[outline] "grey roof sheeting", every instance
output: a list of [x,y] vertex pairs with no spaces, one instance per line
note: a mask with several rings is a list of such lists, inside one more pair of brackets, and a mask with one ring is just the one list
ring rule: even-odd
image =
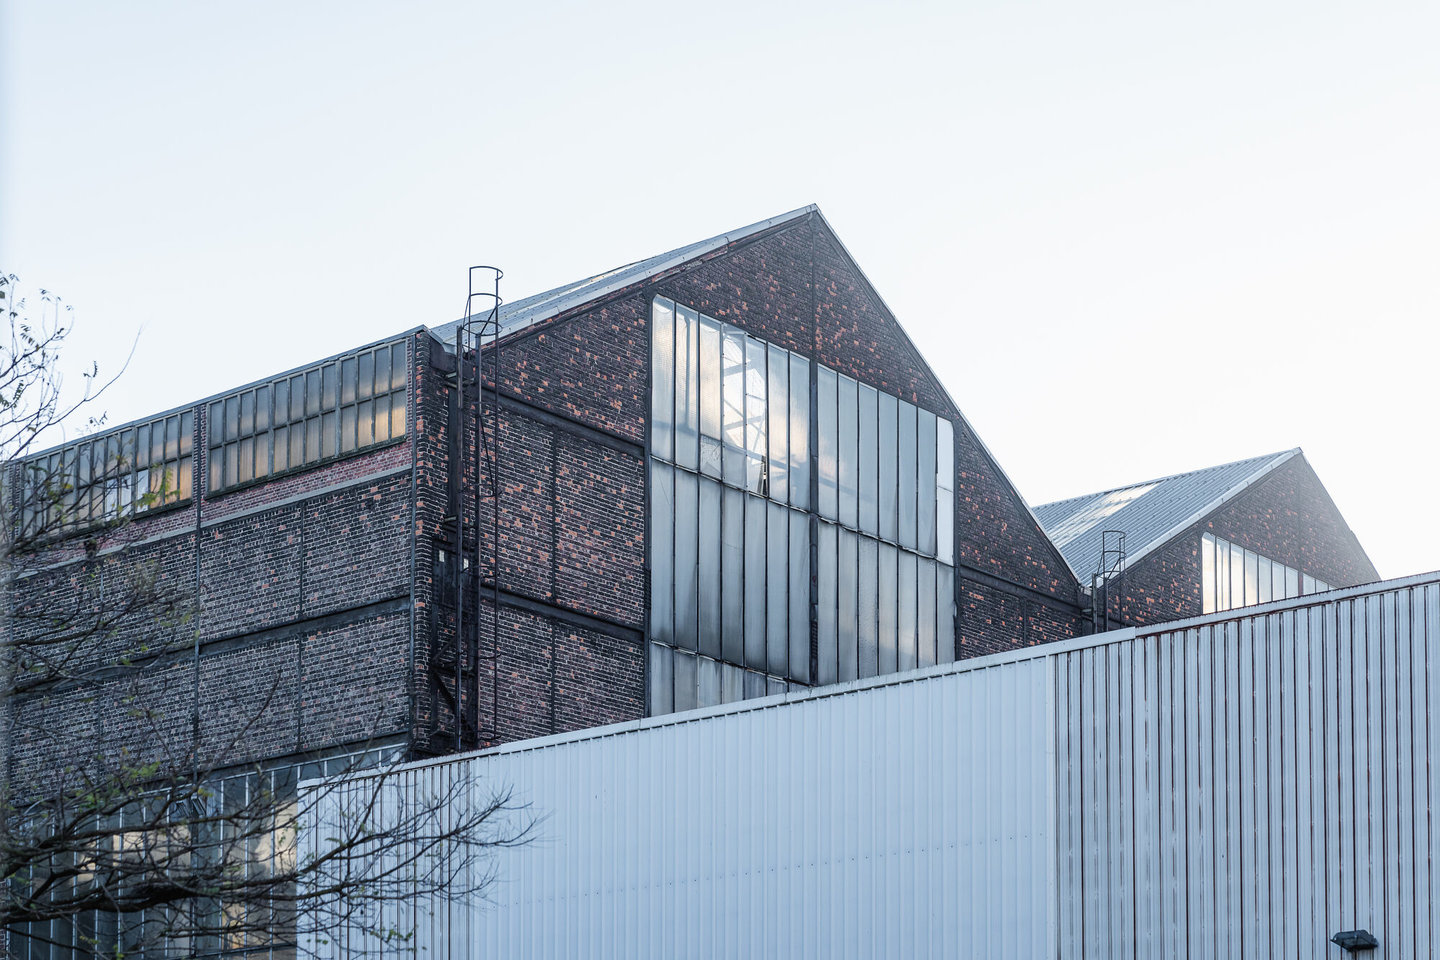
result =
[[1102,537],[1104,530],[1120,530],[1126,534],[1127,563],[1132,564],[1300,453],[1298,448],[1042,505],[1033,509],[1046,531],[1074,570],[1084,575],[1086,582],[1102,561]]
[[[566,311],[627,287],[732,243],[778,225],[799,219],[819,210],[815,204],[810,205],[702,240],[501,306],[501,335],[507,335],[558,315]],[[456,328],[463,320],[456,320],[432,329],[432,333],[444,342],[453,342]]]

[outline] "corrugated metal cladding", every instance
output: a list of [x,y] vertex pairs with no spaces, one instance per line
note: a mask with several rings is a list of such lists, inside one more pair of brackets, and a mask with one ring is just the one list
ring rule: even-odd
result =
[[[1376,957],[1428,957],[1440,939],[1431,891],[1440,891],[1440,824],[1431,832],[1432,803],[1440,802],[1440,765],[1431,762],[1440,687],[1440,577],[1430,575],[1186,621],[1142,634],[1129,630],[1012,655],[544,740],[409,769],[406,788],[426,792],[461,768],[512,787],[548,815],[539,842],[499,855],[490,903],[419,903],[417,936],[382,953],[451,957],[1342,957],[1326,940],[1337,931],[1366,927],[1381,940]],[[334,956],[381,955],[377,944],[343,934],[332,939]],[[408,929],[408,906],[394,925]]]

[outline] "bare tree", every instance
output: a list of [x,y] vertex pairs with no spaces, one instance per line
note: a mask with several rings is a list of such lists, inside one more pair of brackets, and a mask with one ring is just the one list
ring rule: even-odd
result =
[[[72,397],[57,372],[68,331],[66,306],[44,290],[32,305],[17,296],[17,278],[5,274],[0,285],[10,336],[0,353],[0,591],[0,700],[0,760],[0,874],[5,882],[0,928],[39,945],[63,935],[68,949],[90,956],[193,956],[254,948],[283,953],[322,943],[327,926],[361,927],[386,940],[409,936],[383,905],[423,896],[471,897],[492,882],[496,851],[528,841],[536,821],[509,793],[458,775],[433,795],[401,790],[394,753],[363,748],[303,765],[235,766],[240,741],[265,718],[265,704],[228,724],[223,736],[201,735],[197,702],[200,648],[193,623],[193,598],[177,588],[161,563],[135,557],[135,517],[182,494],[190,479],[151,461],[142,444],[93,446],[78,464],[63,453],[35,455],[36,444],[77,419],[98,428],[103,418],[86,417],[108,383],[93,365]],[[103,714],[124,723],[84,723],[103,702]],[[56,558],[82,558],[56,574]],[[309,939],[297,945],[297,925],[309,928]],[[318,775],[316,783],[300,791],[299,779]],[[45,576],[50,589],[32,589]]]

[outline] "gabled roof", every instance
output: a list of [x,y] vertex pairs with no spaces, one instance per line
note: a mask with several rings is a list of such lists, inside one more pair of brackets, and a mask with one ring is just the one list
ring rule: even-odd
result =
[[[507,335],[614,292],[625,288],[730,244],[775,226],[800,219],[819,209],[812,204],[804,207],[699,241],[516,301],[502,305],[500,319],[502,335]],[[444,342],[452,342],[460,319],[432,329],[433,333]]]
[[1102,559],[1102,535],[1105,530],[1119,530],[1126,534],[1126,562],[1131,565],[1302,452],[1297,448],[1042,505],[1033,509],[1048,535],[1073,568],[1087,580],[1098,569]]

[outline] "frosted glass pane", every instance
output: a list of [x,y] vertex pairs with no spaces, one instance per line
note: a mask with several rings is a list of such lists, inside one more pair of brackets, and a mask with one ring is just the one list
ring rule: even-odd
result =
[[766,344],[752,338],[746,338],[746,369],[745,374],[746,396],[745,400],[747,465],[746,490],[766,496],[766,459],[768,451],[767,354]]
[[1286,599],[1285,574],[1287,569],[1284,565],[1277,562],[1272,562],[1272,584],[1271,593],[1272,599]]
[[810,544],[809,540],[810,520],[807,514],[792,511],[789,515],[789,677],[807,683],[810,679]]
[[652,307],[652,382],[651,445],[654,456],[673,461],[674,441],[674,404],[675,370],[674,346],[675,342],[673,306],[669,300],[656,297]]
[[880,537],[895,543],[898,537],[897,512],[898,494],[898,476],[897,472],[898,452],[897,419],[898,399],[882,392],[878,398],[878,528]]
[[1300,596],[1299,583],[1299,573],[1296,569],[1287,567],[1285,571],[1286,598],[1292,598]]
[[877,611],[878,589],[878,541],[863,536],[859,541],[859,567],[857,592],[858,610],[858,625],[857,630],[859,650],[858,673],[859,677],[870,677],[878,674],[878,632]]
[[744,560],[744,494],[734,488],[726,487],[723,492],[722,505],[722,540],[721,547],[723,616],[721,626],[723,659],[736,664],[743,662],[744,588],[743,574]]
[[673,651],[674,675],[674,708],[676,712],[693,709],[697,706],[697,658],[692,654]]
[[837,380],[837,430],[838,440],[837,463],[838,491],[838,518],[842,524],[854,528],[858,522],[858,383],[849,377],[839,376]]
[[937,570],[936,618],[937,622],[937,663],[952,663],[955,658],[954,575],[953,568],[940,565]]
[[697,697],[697,706],[702,707],[715,706],[724,702],[721,696],[721,666],[719,662],[705,658],[699,658],[696,663],[698,692]]
[[1230,608],[1245,606],[1245,551],[1240,547],[1232,543],[1229,547],[1230,561]]
[[837,429],[837,373],[822,365],[817,368],[817,460],[819,497],[818,512],[823,516],[835,520],[838,516],[838,483],[837,476],[839,443]]
[[722,477],[722,427],[721,324],[708,317],[702,317],[700,344],[700,445],[700,470],[713,477]]
[[901,400],[898,409],[898,502],[898,541],[902,546],[914,549],[917,545],[917,490],[916,407]]
[[652,461],[650,492],[651,519],[650,540],[651,583],[651,638],[667,643],[673,643],[673,528],[674,514],[673,469]]
[[838,676],[837,575],[837,528],[831,524],[819,523],[818,528],[817,559],[817,576],[818,598],[816,615],[818,654],[816,682],[822,684],[835,682]]
[[1258,602],[1264,603],[1272,600],[1272,563],[1270,559],[1263,557],[1259,557],[1258,564]]
[[918,589],[916,606],[917,616],[917,653],[919,666],[931,666],[937,663],[935,614],[936,600],[936,564],[930,559],[919,559],[917,570]]
[[936,472],[936,445],[937,431],[935,414],[925,410],[919,410],[917,421],[917,469],[918,547],[921,552],[929,556],[935,556],[937,535],[936,512],[937,485]]
[[745,591],[744,662],[746,666],[762,670],[766,667],[766,560],[767,504],[763,499],[747,496],[745,510],[745,569],[744,573]]
[[809,361],[803,357],[792,355],[790,359],[789,436],[790,470],[790,503],[801,509],[809,509],[810,487],[810,447],[809,443],[810,409]]
[[699,485],[698,562],[699,614],[699,651],[709,656],[717,657],[721,655],[721,626],[722,618],[720,549],[721,541],[721,510],[722,488],[718,482],[701,478]]
[[953,425],[943,418],[937,420],[936,458],[937,462],[937,512],[936,516],[937,542],[936,554],[941,563],[954,564],[954,511],[955,507],[954,486],[954,448]]
[[900,550],[899,557],[898,619],[898,669],[902,671],[914,668],[918,663],[917,605],[918,583],[917,557],[913,554]]
[[697,532],[698,510],[698,477],[678,469],[675,473],[676,490],[675,497],[675,646],[692,650],[698,647],[698,536]]
[[838,675],[841,682],[856,679],[858,674],[857,597],[858,537],[854,532],[842,529],[838,533],[837,587],[838,605],[837,621],[838,643]]
[[1248,550],[1243,552],[1245,557],[1245,605],[1251,605],[1257,603],[1259,598],[1258,583],[1258,555]]
[[872,535],[878,535],[878,470],[877,461],[879,449],[878,436],[878,392],[868,385],[860,384],[858,396],[859,407],[858,422],[858,525],[861,530]]
[[721,673],[721,692],[722,702],[727,703],[739,702],[744,699],[744,670],[739,666],[721,662],[719,666]]
[[767,401],[769,418],[768,496],[777,502],[784,503],[789,501],[788,482],[789,454],[788,449],[789,395],[789,360],[787,352],[773,345],[769,347],[768,364],[769,385]]
[[675,463],[693,469],[698,468],[699,412],[699,316],[693,309],[676,305],[676,368]]
[[649,646],[649,662],[650,714],[655,717],[673,712],[674,706],[674,686],[672,653],[668,647],[652,642]]
[[1215,542],[1216,558],[1215,568],[1216,582],[1216,602],[1218,611],[1223,611],[1231,609],[1230,596],[1230,553],[1228,543],[1217,538]]
[[788,508],[773,502],[767,506],[768,515],[766,579],[766,669],[772,674],[782,677],[786,673],[789,655],[787,629],[789,612],[788,601],[789,566],[788,561]]
[[882,543],[878,551],[878,592],[877,604],[878,626],[878,672],[883,675],[895,672],[898,667],[897,651],[898,647],[898,551],[893,545]]
[[745,392],[745,335],[736,328],[725,326],[722,332],[722,395],[723,471],[725,483],[743,488],[745,481],[745,435],[744,414]]

